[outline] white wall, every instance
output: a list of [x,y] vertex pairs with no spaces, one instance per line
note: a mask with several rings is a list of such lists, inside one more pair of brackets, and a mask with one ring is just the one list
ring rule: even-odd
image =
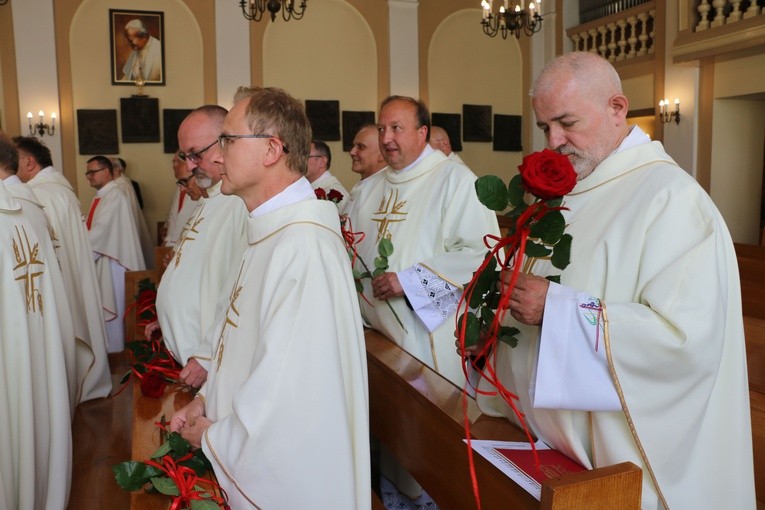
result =
[[723,215],[734,241],[747,244],[759,244],[761,195],[762,191],[764,143],[765,137],[765,100],[737,99],[721,99],[714,101],[713,116],[714,120],[713,133],[711,188],[711,196]]

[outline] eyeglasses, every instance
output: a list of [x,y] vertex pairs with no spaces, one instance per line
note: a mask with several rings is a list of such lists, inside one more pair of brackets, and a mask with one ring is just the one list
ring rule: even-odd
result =
[[[232,143],[234,139],[245,138],[271,138],[278,139],[272,135],[266,134],[221,134],[218,139],[221,150],[226,150],[228,146]],[[290,153],[287,147],[282,141],[282,149],[285,154]]]
[[191,178],[195,177],[194,174],[189,175],[189,176],[176,180],[176,184],[181,187],[188,187],[188,183]]
[[309,154],[308,158],[321,158],[326,156],[320,154],[316,155],[311,155]]
[[183,152],[179,152],[178,155],[179,158],[184,161],[189,160],[195,164],[199,164],[202,159],[202,154],[209,149],[219,141],[217,139],[210,144],[202,149],[194,152],[191,152],[187,154]]
[[89,170],[85,172],[85,176],[87,177],[90,177],[99,172],[106,169],[106,167],[101,167],[95,170]]

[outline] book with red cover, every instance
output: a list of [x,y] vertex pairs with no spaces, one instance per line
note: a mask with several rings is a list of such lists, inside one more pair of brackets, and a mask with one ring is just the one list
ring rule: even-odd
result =
[[544,480],[587,470],[583,466],[556,450],[551,449],[540,441],[535,444],[540,462],[538,469],[530,443],[498,441],[472,440],[471,445],[473,449],[488,460],[531,494],[539,500],[541,496],[541,485]]

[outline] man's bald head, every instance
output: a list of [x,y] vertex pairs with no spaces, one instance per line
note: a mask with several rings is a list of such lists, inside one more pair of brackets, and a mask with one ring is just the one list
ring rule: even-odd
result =
[[431,128],[430,140],[429,142],[431,147],[435,149],[440,150],[447,156],[451,155],[452,149],[449,137],[446,131],[440,126],[433,125]]

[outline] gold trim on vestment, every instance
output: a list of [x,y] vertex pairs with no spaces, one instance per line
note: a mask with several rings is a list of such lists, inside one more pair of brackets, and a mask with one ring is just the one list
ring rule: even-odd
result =
[[669,164],[674,164],[674,166],[678,166],[677,164],[669,160],[652,160],[652,161],[642,164],[626,172],[620,174],[604,181],[590,188],[581,191],[568,193],[566,196],[576,196],[598,188],[602,186],[615,180],[630,174],[645,167],[657,164],[658,162]]
[[258,510],[262,510],[244,491],[239,485],[237,481],[232,477],[218,456],[215,450],[212,446],[207,433],[208,433],[209,427],[205,431],[204,438],[213,456],[220,467],[226,476],[234,485],[246,500],[251,504]]
[[257,240],[248,244],[253,245],[263,242],[278,233],[282,230],[290,226],[298,224],[303,224],[314,225],[321,228],[325,229],[334,234],[341,242],[345,249],[345,242],[342,236],[338,232],[331,228],[321,223],[316,222],[312,221],[307,221],[301,220],[288,223],[264,237]]
[[639,452],[642,460],[656,490],[658,496],[665,510],[669,510],[669,507],[664,497],[646,453],[639,438],[624,396],[623,390],[621,386],[615,369],[611,350],[609,324],[606,307],[605,303],[601,302],[604,331],[604,342],[608,364],[609,371],[619,398],[621,406],[623,411],[631,433]]
[[462,285],[455,282],[445,276],[427,265],[422,263],[417,263],[421,266],[425,268],[431,272],[439,278],[447,282],[453,286],[461,290],[464,290]]
[[434,367],[433,367],[436,372],[440,373],[439,369],[438,368],[438,360],[435,349],[435,344],[433,334],[429,332],[429,339],[431,351]]

